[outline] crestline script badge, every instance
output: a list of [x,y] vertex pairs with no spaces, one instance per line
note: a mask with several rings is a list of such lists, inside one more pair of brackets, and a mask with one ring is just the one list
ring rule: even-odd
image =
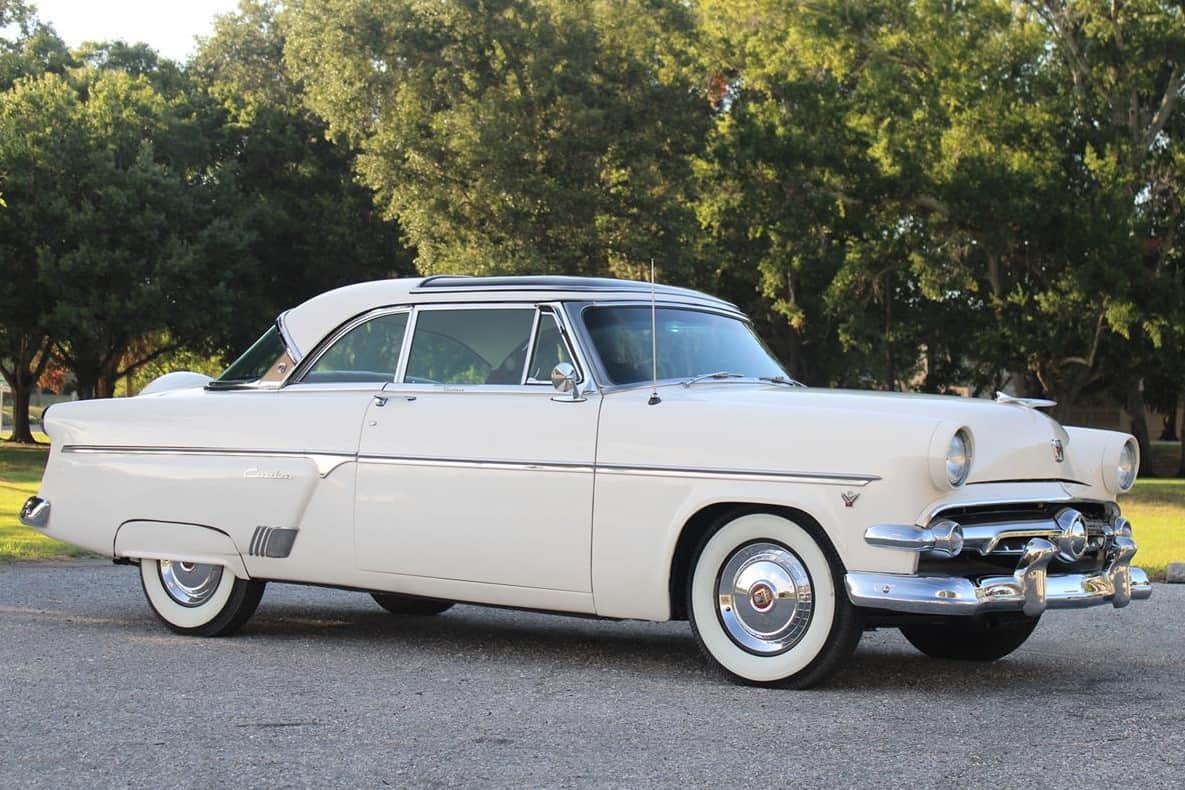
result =
[[291,474],[279,470],[269,471],[255,467],[245,470],[244,477],[248,479],[292,480]]

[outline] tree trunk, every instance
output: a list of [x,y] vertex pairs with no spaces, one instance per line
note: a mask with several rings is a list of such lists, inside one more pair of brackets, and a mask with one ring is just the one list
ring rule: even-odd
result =
[[1139,445],[1143,477],[1154,477],[1151,471],[1151,442],[1147,423],[1142,379],[1131,377],[1127,386],[1127,401],[1126,408],[1132,421],[1132,433]]
[[886,272],[882,279],[883,287],[884,310],[883,321],[885,365],[885,389],[889,391],[895,391],[897,378],[892,342],[890,337],[892,326],[892,290],[891,274]]
[[1181,442],[1181,451],[1178,468],[1176,476],[1180,478],[1185,478],[1185,438]]
[[30,426],[29,409],[32,387],[24,381],[10,382],[11,394],[13,406],[13,429],[12,434],[8,441],[16,443],[31,444],[35,442]]
[[98,377],[95,387],[95,398],[113,398],[117,379],[110,376],[105,374]]
[[79,400],[93,399],[97,397],[98,377],[97,371],[75,365],[74,370],[76,379],[77,391],[77,396]]
[[1179,398],[1179,392],[1175,392],[1171,400],[1171,406],[1164,418],[1162,428],[1162,432],[1159,438],[1163,441],[1172,441],[1174,442],[1179,440],[1177,420],[1177,415],[1180,401]]

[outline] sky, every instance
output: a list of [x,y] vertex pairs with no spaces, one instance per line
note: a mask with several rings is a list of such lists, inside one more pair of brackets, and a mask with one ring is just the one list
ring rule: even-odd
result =
[[211,34],[214,16],[232,11],[238,6],[237,0],[33,0],[41,19],[51,24],[68,46],[75,47],[85,41],[122,39],[130,43],[145,42],[170,59],[183,61],[196,50],[194,36]]

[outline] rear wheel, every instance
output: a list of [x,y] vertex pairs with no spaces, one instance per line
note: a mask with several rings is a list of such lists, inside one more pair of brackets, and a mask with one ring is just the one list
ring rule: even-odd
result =
[[452,607],[455,603],[451,601],[393,593],[372,593],[371,595],[378,604],[388,611],[394,614],[417,616],[428,616],[440,614]]
[[706,537],[693,561],[688,588],[688,611],[692,629],[706,655],[732,678],[745,683],[804,689],[825,679],[853,652],[862,632],[862,619],[843,589],[842,565],[829,544],[815,530],[770,513],[750,513],[725,521]]
[[986,617],[982,618],[957,618],[949,624],[935,625],[903,626],[900,630],[907,640],[922,653],[932,658],[987,662],[998,660],[1018,649],[1029,637],[1038,625],[1039,618],[1017,618]]
[[140,563],[142,585],[152,611],[172,630],[181,634],[199,636],[221,636],[231,634],[243,625],[257,609],[265,587],[265,582],[240,579],[223,566],[171,560],[155,560],[143,559]]

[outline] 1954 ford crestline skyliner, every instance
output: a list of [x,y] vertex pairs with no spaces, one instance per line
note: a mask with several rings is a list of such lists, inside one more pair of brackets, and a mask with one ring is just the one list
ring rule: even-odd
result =
[[993,660],[1020,647],[1047,609],[1127,604],[1152,594],[1146,574],[1130,565],[1137,546],[1115,500],[1137,477],[1138,447],[1128,434],[1060,426],[1028,401],[1002,396],[995,401],[804,388],[787,376],[734,305],[694,291],[623,281],[573,278],[467,278],[448,276],[366,283],[333,290],[290,310],[217,380],[182,372],[160,378],[134,398],[55,405],[44,420],[53,445],[41,490],[22,510],[21,521],[53,537],[137,565],[150,607],[174,631],[200,635],[229,634],[253,614],[268,580],[369,590],[380,605],[398,614],[436,614],[458,601],[645,620],[687,619],[709,659],[743,681],[802,687],[820,681],[851,653],[865,627],[898,627],[919,650],[934,657]]

